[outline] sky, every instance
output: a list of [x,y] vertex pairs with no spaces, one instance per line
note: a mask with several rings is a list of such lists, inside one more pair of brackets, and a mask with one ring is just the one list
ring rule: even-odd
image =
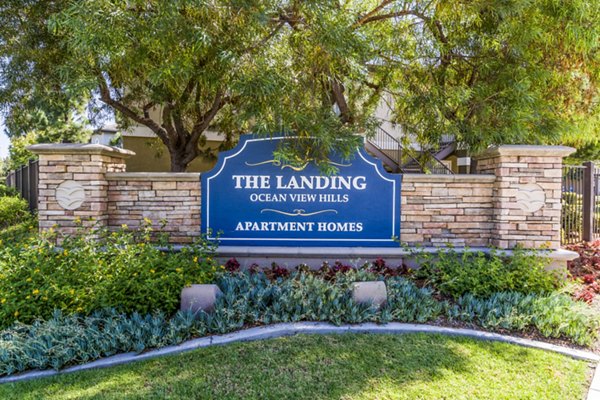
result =
[[3,130],[3,126],[0,126],[0,158],[4,158],[8,156],[8,152],[9,140],[7,136],[2,132]]
[[4,134],[4,121],[2,117],[0,115],[0,159],[5,158],[8,156],[8,151],[9,141],[8,137]]

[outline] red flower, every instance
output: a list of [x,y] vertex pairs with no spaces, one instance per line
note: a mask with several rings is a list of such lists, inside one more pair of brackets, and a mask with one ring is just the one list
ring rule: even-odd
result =
[[575,299],[581,301],[583,301],[589,304],[593,301],[594,297],[594,293],[587,289],[576,293],[575,295]]
[[591,274],[586,274],[588,275],[584,275],[583,278],[584,283],[588,284],[592,284],[595,280],[595,276]]
[[240,263],[235,259],[237,258],[230,258],[225,264],[225,266],[226,270],[233,273],[239,271],[240,267]]

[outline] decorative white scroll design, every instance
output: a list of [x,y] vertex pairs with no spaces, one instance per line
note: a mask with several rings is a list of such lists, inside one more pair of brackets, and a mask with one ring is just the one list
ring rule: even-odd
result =
[[311,216],[320,214],[325,213],[330,213],[338,214],[337,210],[332,209],[322,210],[314,212],[308,212],[308,214],[305,210],[301,209],[294,209],[293,212],[287,212],[279,210],[271,209],[263,209],[262,211],[261,209],[261,214],[267,212],[271,212],[280,214],[288,216]]
[[61,183],[56,189],[56,199],[59,205],[64,209],[69,210],[73,210],[78,209],[82,205],[86,198],[85,190],[83,186],[77,182],[72,180],[68,180]]
[[[312,160],[307,161],[303,164],[299,166],[295,166],[290,164],[282,164],[281,160],[271,159],[273,160],[268,160],[256,163],[244,162],[248,166],[258,166],[268,164],[278,167],[282,167],[280,169],[289,168],[297,172],[304,170],[309,164]],[[332,161],[328,161],[329,164],[339,167],[349,167],[353,164],[345,164],[337,163]]]
[[516,203],[521,210],[532,213],[537,211],[544,207],[546,201],[546,197],[545,192],[543,188],[537,184],[532,183],[530,184],[523,184],[516,187],[517,191],[516,196]]

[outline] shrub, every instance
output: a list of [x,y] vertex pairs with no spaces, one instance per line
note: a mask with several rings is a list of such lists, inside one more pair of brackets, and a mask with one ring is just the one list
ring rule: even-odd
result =
[[395,321],[423,323],[434,320],[443,314],[444,310],[447,306],[447,302],[438,302],[433,296],[433,291],[429,288],[419,288],[412,282],[403,278],[392,278],[387,281],[388,302],[381,312],[381,322]]
[[29,217],[28,205],[27,202],[19,197],[0,197],[0,229],[2,229],[21,222]]
[[16,189],[12,187],[8,186],[0,182],[0,197],[17,197],[18,193]]
[[418,255],[421,266],[415,273],[416,278],[423,279],[443,294],[457,298],[468,293],[478,297],[488,297],[497,292],[513,291],[527,294],[549,292],[561,285],[561,279],[556,273],[547,271],[548,260],[543,257],[543,253],[516,248],[511,257],[503,256],[497,252],[493,251],[488,255],[481,252],[466,251],[461,253],[452,250],[439,252],[435,255],[423,254]]
[[188,313],[178,313],[169,320],[162,312],[143,316],[137,313],[130,315],[118,313],[114,310],[103,310],[86,317],[75,315],[66,315],[58,311],[47,321],[37,321],[30,325],[18,324],[0,333],[0,375],[7,375],[30,369],[59,369],[67,365],[82,363],[124,352],[140,352],[147,348],[177,344],[193,336],[203,335],[205,331],[205,323],[202,319],[196,320]]
[[591,345],[597,336],[600,321],[598,316],[586,305],[575,301],[565,294],[529,295],[513,292],[495,293],[487,299],[481,299],[469,294],[461,297],[447,312],[449,318],[477,324],[485,328],[494,330],[501,329],[524,331],[534,327],[543,337],[567,338],[579,345]]
[[16,320],[30,322],[39,317],[48,319],[56,308],[68,313],[80,313],[86,315],[103,308],[114,307],[121,311],[147,313],[159,310],[171,315],[177,310],[180,290],[188,284],[213,281],[217,267],[212,258],[213,248],[204,241],[199,241],[177,252],[159,250],[150,240],[150,228],[146,227],[140,231],[125,231],[113,232],[80,230],[77,234],[65,238],[60,248],[55,244],[55,237],[51,235],[35,235],[23,241],[4,246],[0,250],[0,327],[6,327]]
[[350,294],[352,283],[361,280],[384,279],[366,270],[353,270],[338,275],[336,281],[327,281],[322,277],[302,271],[293,272],[288,278],[269,279],[263,272],[222,275],[216,280],[223,293],[211,315],[201,312],[196,316],[179,312],[169,320],[166,313],[140,314],[124,314],[111,310],[95,312],[89,316],[67,315],[56,311],[48,321],[37,321],[30,325],[18,324],[0,333],[0,375],[9,374],[28,369],[60,368],[66,365],[85,362],[122,352],[140,352],[148,348],[177,344],[189,338],[207,334],[224,333],[250,325],[308,320],[338,323],[384,322],[393,321],[422,323],[446,316],[450,319],[476,324],[495,330],[502,329],[528,331],[535,327],[542,336],[567,338],[578,344],[590,345],[596,336],[599,325],[598,316],[592,315],[587,305],[560,294],[540,295],[514,293],[498,293],[485,300],[469,295],[462,296],[454,304],[436,300],[431,289],[418,287],[412,282],[402,277],[392,277],[387,280],[388,302],[379,310],[352,302]]
[[221,333],[240,328],[246,324],[292,322],[304,320],[329,321],[338,324],[346,322],[358,323],[367,320],[375,312],[368,306],[360,305],[353,302],[350,291],[352,282],[366,276],[354,273],[332,283],[312,274],[301,271],[292,272],[287,278],[279,277],[274,280],[269,279],[272,275],[268,269],[269,275],[262,272],[242,273],[221,276],[216,282],[223,292],[223,296],[218,299],[215,309],[209,320],[209,330]]
[[335,324],[373,321],[386,322],[392,320],[404,322],[425,322],[434,319],[441,314],[442,306],[433,299],[431,290],[417,288],[413,282],[401,277],[394,277],[387,280],[389,300],[382,310],[378,311],[368,305],[358,304],[353,301],[351,295],[352,283],[359,281],[378,280],[384,278],[366,269],[354,269],[338,275],[334,281],[327,280],[325,276],[321,276],[305,271],[295,271],[287,278],[280,277],[274,280],[269,279],[270,275],[262,272],[242,273],[222,276],[216,281],[224,295],[218,299],[214,313],[210,318],[209,331],[223,332],[258,323],[267,324],[280,322],[311,321],[328,321]]
[[424,322],[438,316],[443,308],[431,296],[431,290],[417,288],[413,283],[403,278],[396,277],[389,280],[390,300],[383,310],[379,311],[367,305],[360,305],[353,302],[351,296],[351,284],[358,280],[371,280],[377,278],[371,272],[355,270],[341,276],[333,283],[306,272],[293,272],[290,277],[272,280],[264,273],[239,273],[232,275],[222,275],[217,282],[224,294],[217,301],[214,312],[209,315],[202,312],[195,316],[179,312],[170,321],[163,312],[144,315],[137,313],[129,315],[117,312],[113,309],[96,312],[89,316],[67,315],[57,310],[48,321],[36,321],[30,325],[18,323],[0,333],[0,375],[14,373],[28,369],[61,368],[66,365],[85,362],[122,352],[140,352],[148,348],[176,344],[193,336],[199,336],[209,333],[225,333],[250,325],[308,320],[313,321],[328,321],[338,324],[385,320],[386,316],[398,321],[409,322],[415,321]]
[[0,229],[0,247],[5,246],[10,246],[21,243],[31,236],[37,235],[38,231],[37,218],[34,216],[29,216],[21,222],[2,229]]

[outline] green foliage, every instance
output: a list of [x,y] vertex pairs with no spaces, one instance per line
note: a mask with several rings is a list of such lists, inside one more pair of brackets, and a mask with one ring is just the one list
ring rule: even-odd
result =
[[0,94],[0,102],[4,105],[6,132],[10,138],[14,138],[40,134],[43,142],[54,142],[73,138],[85,130],[86,121],[80,119],[84,112],[83,107],[86,103],[80,97],[76,96],[60,77],[56,68],[67,55],[64,48],[60,43],[61,38],[48,30],[48,17],[65,9],[68,3],[45,0],[27,1],[7,0],[0,4],[0,67],[3,72]]
[[[53,34],[59,37],[69,57],[57,65],[57,73],[75,90],[74,95],[86,98],[94,91],[99,92],[100,106],[114,111],[121,125],[141,124],[149,128],[160,138],[169,151],[172,171],[183,171],[195,157],[214,157],[206,142],[205,132],[211,127],[218,129],[225,137],[224,149],[235,141],[235,134],[251,129],[251,122],[259,110],[282,99],[288,89],[289,79],[282,72],[281,46],[274,43],[281,28],[275,20],[282,10],[279,3],[267,0],[243,1],[220,0],[214,3],[198,5],[194,2],[150,2],[118,3],[90,1],[71,3],[60,12],[48,14],[48,24]],[[282,130],[279,118],[268,122],[270,133]]]
[[[583,0],[566,3],[553,0],[522,1],[516,0],[492,4],[482,0],[466,2],[416,2],[415,7],[420,15],[405,18],[404,25],[389,21],[373,26],[399,35],[398,39],[390,42],[390,51],[399,42],[403,44],[402,65],[391,70],[398,122],[409,132],[416,134],[421,142],[434,141],[444,134],[452,134],[472,150],[480,149],[491,143],[560,143],[559,138],[569,138],[580,144],[594,140],[598,130],[599,112],[597,98],[599,77],[598,28],[588,29],[599,16],[600,8]],[[406,14],[413,14],[412,6]]]
[[3,197],[13,197],[18,196],[18,193],[15,188],[6,185],[2,182],[0,182],[0,198]]
[[486,299],[481,299],[469,294],[460,297],[454,305],[448,309],[448,318],[476,324],[492,330],[503,329],[523,332],[533,327],[544,337],[561,338],[568,338],[575,343],[581,345],[591,345],[596,338],[600,327],[600,318],[585,303],[574,301],[570,296],[563,294],[535,295],[512,292],[513,293],[496,293]]
[[388,280],[390,300],[381,313],[367,305],[356,304],[351,297],[351,284],[358,280],[374,279],[374,275],[366,271],[352,271],[341,276],[333,283],[311,274],[303,272],[296,272],[286,279],[269,280],[264,273],[241,273],[221,276],[217,282],[223,293],[216,303],[214,313],[208,314],[201,312],[195,316],[179,312],[169,321],[163,313],[143,316],[137,313],[127,316],[111,310],[93,313],[88,317],[84,317],[54,312],[49,320],[26,325],[19,323],[0,333],[0,374],[9,374],[32,368],[58,368],[74,362],[80,363],[121,352],[133,351],[140,352],[147,348],[176,344],[190,337],[212,333],[226,333],[248,325],[303,321],[329,321],[336,324],[383,320],[388,318],[404,322],[426,322],[439,316],[443,307],[432,298],[430,290],[418,288],[403,278],[392,278]]
[[304,320],[329,321],[338,324],[349,321],[357,323],[365,320],[374,313],[368,306],[362,306],[353,302],[350,293],[350,284],[357,277],[353,274],[343,280],[338,280],[333,284],[312,275],[297,271],[287,279],[270,280],[262,273],[251,274],[241,273],[233,276],[227,275],[221,277],[217,282],[224,295],[218,299],[214,313],[208,318],[209,330],[221,333],[240,328],[247,324],[258,323],[268,324],[282,322],[294,322]]
[[24,148],[30,144],[39,143],[86,142],[89,136],[88,121],[84,116],[86,101],[72,93],[56,73],[56,67],[65,56],[59,44],[59,38],[49,32],[47,16],[62,9],[67,3],[42,0],[32,1],[6,0],[0,6],[0,70],[2,70],[2,86],[0,90],[0,102],[4,116],[4,131],[11,139],[8,159],[3,167],[5,171],[13,170],[25,164],[35,156]]
[[177,344],[195,335],[201,335],[205,333],[202,320],[196,321],[191,314],[178,313],[169,320],[161,313],[150,314],[143,316],[137,313],[125,315],[110,309],[96,312],[89,316],[67,315],[57,311],[46,322],[37,321],[30,325],[18,324],[0,333],[0,375],[6,375],[29,369],[59,369],[69,364],[86,362],[124,352],[141,352],[147,348]]
[[241,273],[222,275],[216,281],[223,293],[218,299],[213,313],[198,312],[197,316],[179,312],[170,320],[163,313],[142,315],[134,313],[129,316],[111,310],[93,313],[88,318],[55,312],[47,322],[37,321],[30,325],[16,324],[0,333],[0,376],[32,368],[60,368],[68,364],[85,362],[120,352],[136,351],[140,352],[148,348],[175,344],[194,336],[229,332],[253,325],[303,321],[328,321],[335,324],[392,321],[425,323],[445,316],[451,319],[475,324],[494,330],[530,331],[534,327],[542,336],[566,338],[580,345],[590,345],[596,337],[600,321],[587,305],[560,294],[542,295],[525,295],[518,293],[498,293],[485,300],[469,295],[462,296],[454,304],[434,299],[432,289],[416,287],[414,283],[401,277],[387,278],[388,302],[379,310],[355,303],[350,296],[352,283],[361,280],[372,280],[378,278],[373,273],[363,270],[338,274],[333,282],[313,274],[297,271],[286,278],[268,279],[264,273]]
[[21,222],[3,229],[0,229],[0,246],[8,246],[17,245],[27,240],[38,233],[38,229],[37,218],[34,216],[29,216]]
[[423,253],[416,253],[421,266],[416,272],[416,277],[424,280],[442,293],[457,298],[467,293],[480,297],[487,297],[497,292],[513,291],[527,294],[549,292],[557,288],[561,282],[560,277],[555,273],[547,271],[548,260],[544,256],[543,252],[538,252],[516,248],[510,257],[501,255],[498,251],[493,251],[488,255],[482,252],[465,251],[461,253],[451,250],[438,252],[434,255]]
[[433,296],[433,291],[429,288],[419,288],[411,281],[401,278],[394,278],[386,281],[388,300],[386,306],[382,308],[381,313],[380,322],[398,321],[423,323],[434,320],[442,315],[447,305],[446,303],[437,301]]
[[3,229],[12,225],[22,222],[30,216],[27,202],[23,198],[10,196],[6,197],[0,197],[0,229]]
[[56,237],[50,233],[42,236],[30,236],[24,242],[14,241],[0,247],[0,326],[6,327],[14,321],[31,322],[37,318],[49,318],[56,308],[68,313],[89,314],[99,309],[113,307],[123,311],[149,313],[158,310],[171,315],[178,307],[180,290],[187,285],[212,281],[217,267],[212,258],[213,248],[204,241],[199,241],[177,252],[160,250],[151,242],[150,227],[146,226],[140,231],[125,231],[113,232],[81,230],[78,234],[64,238],[60,247],[55,244]]
[[365,270],[354,270],[343,274],[338,274],[335,281],[329,281],[310,273],[296,272],[286,279],[269,280],[263,273],[228,275],[222,276],[217,282],[224,295],[218,300],[215,312],[209,319],[209,331],[226,332],[232,329],[239,329],[245,325],[259,323],[267,324],[281,322],[293,322],[305,320],[316,321],[328,321],[336,324],[372,321],[387,322],[392,320],[404,322],[424,322],[433,320],[440,315],[442,308],[433,298],[429,289],[420,289],[404,278],[394,277],[387,280],[389,300],[380,312],[368,306],[355,303],[351,297],[351,284],[357,281],[377,280],[383,278]]
[[276,157],[288,163],[315,161],[331,172],[326,160],[333,150],[348,156],[359,142],[355,133],[370,134],[379,122],[372,119],[375,107],[383,102],[393,105],[391,119],[426,148],[435,146],[443,135],[451,135],[474,152],[496,143],[559,143],[563,138],[580,147],[595,141],[600,123],[600,110],[597,99],[600,76],[599,28],[600,8],[595,1],[513,0],[492,4],[487,0],[460,2],[439,0],[393,1],[300,2],[222,0],[201,4],[191,1],[70,2],[9,0],[0,5],[0,59],[4,73],[0,102],[23,121],[40,119],[31,110],[45,110],[53,121],[91,100],[93,111],[113,110],[123,125],[140,124],[152,129],[170,151],[173,170],[183,170],[196,157],[210,157],[204,134],[209,128],[225,134],[224,148],[231,146],[239,132],[290,133],[301,137],[279,148]]
[[35,218],[29,212],[28,205],[26,201],[20,198],[16,189],[5,185],[4,183],[0,182],[0,244],[7,244],[18,243],[31,234],[32,231],[37,228]]
[[600,161],[600,140],[596,140],[598,141],[594,141],[582,144],[574,143],[570,143],[566,142],[565,145],[571,145],[577,147],[577,151],[563,160],[564,164],[576,165],[580,165],[584,162],[591,161]]

